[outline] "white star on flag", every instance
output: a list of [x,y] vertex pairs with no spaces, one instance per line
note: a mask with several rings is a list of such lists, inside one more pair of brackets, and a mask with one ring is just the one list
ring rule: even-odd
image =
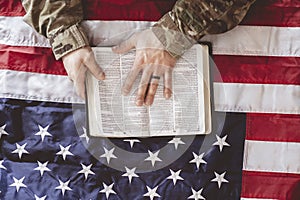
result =
[[150,197],[151,200],[153,200],[155,196],[156,197],[162,197],[157,193],[156,192],[157,188],[158,190],[158,186],[156,186],[156,187],[152,189],[148,186],[146,186],[148,191],[148,192],[143,195],[143,196]]
[[6,125],[5,123],[4,125],[0,127],[0,140],[2,136],[3,135],[10,135],[5,131]]
[[226,134],[223,138],[221,138],[217,135],[216,134],[217,139],[217,143],[216,141],[213,145],[217,146],[218,144],[220,152],[222,152],[224,146],[231,146],[226,142],[227,136]]
[[2,169],[7,170],[7,169],[3,164],[4,160],[1,160],[0,163],[0,169]]
[[63,156],[63,160],[66,160],[66,158],[68,155],[73,156],[75,155],[69,151],[69,150],[71,146],[72,145],[70,145],[66,147],[61,146],[63,145],[59,145],[61,150],[55,154],[58,155],[62,155]]
[[181,170],[176,171],[178,172],[174,172],[174,171],[170,169],[171,174],[168,178],[167,176],[167,179],[172,179],[174,184],[175,185],[178,179],[179,180],[185,180],[179,175],[181,171]]
[[39,129],[39,133],[38,131],[35,135],[37,135],[41,136],[42,142],[44,141],[45,136],[51,136],[53,135],[49,133],[48,130],[48,129],[50,125],[49,125],[44,128],[42,126],[38,125]]
[[214,171],[215,177],[215,178],[210,181],[213,182],[217,182],[218,184],[219,189],[224,181],[224,183],[226,183],[230,182],[224,178],[224,177],[226,173],[227,172],[222,173],[221,175],[215,172]]
[[112,189],[114,184],[113,182],[112,184],[108,186],[104,183],[103,184],[104,189],[101,190],[100,193],[105,193],[107,199],[108,199],[110,194],[116,194],[116,192]]
[[121,176],[125,176],[128,177],[129,181],[130,184],[131,182],[133,177],[140,177],[136,174],[135,173],[136,168],[128,169],[130,168],[125,167],[126,171],[126,173]]
[[86,180],[89,174],[94,175],[96,174],[92,171],[91,170],[92,164],[88,165],[90,166],[85,166],[85,165],[81,163],[82,169],[82,170],[77,173],[81,173],[84,174],[85,178],[85,180]]
[[20,179],[19,180],[14,177],[13,176],[14,182],[14,183],[9,186],[11,186],[16,187],[17,193],[21,187],[28,187],[24,184],[23,183],[23,182],[25,178],[26,177],[24,177]]
[[175,138],[177,137],[173,138],[173,139],[167,143],[171,144],[174,144],[176,151],[177,149],[180,143],[181,144],[186,144],[180,139],[182,138]]
[[88,142],[89,144],[89,137],[87,136],[87,132],[85,127],[82,127],[84,133],[81,135],[80,134],[80,138],[85,138],[87,144]]
[[109,163],[111,158],[117,158],[113,153],[115,149],[115,148],[110,149],[112,150],[107,150],[104,146],[104,151],[106,152],[99,157],[105,157],[107,161],[108,165]]
[[131,149],[132,148],[134,144],[134,143],[138,142],[136,143],[140,143],[140,140],[136,139],[126,139],[122,141],[127,142],[131,143],[130,144]]
[[59,184],[61,184],[54,189],[60,189],[64,197],[64,195],[66,190],[72,191],[70,190],[73,190],[69,187],[68,186],[68,185],[70,181],[71,180],[69,180],[65,182],[62,182],[59,178]]
[[159,150],[153,154],[150,150],[148,150],[149,156],[149,157],[144,160],[147,161],[151,161],[153,168],[154,166],[156,161],[157,161],[161,162],[162,160],[158,157],[159,151]]
[[15,150],[11,153],[17,153],[18,154],[20,159],[21,159],[23,153],[28,154],[30,153],[25,149],[25,148],[27,144],[28,143],[26,143],[21,146],[17,143],[16,144],[16,150]]
[[208,163],[204,160],[203,159],[204,153],[203,153],[199,155],[197,155],[197,154],[193,152],[194,159],[189,162],[191,163],[195,163],[197,167],[198,170],[201,163],[206,164]]
[[37,160],[38,165],[39,166],[34,169],[35,170],[39,170],[41,175],[42,177],[44,172],[45,171],[52,171],[48,168],[47,167],[48,162],[42,163],[38,161]]
[[202,188],[198,191],[196,191],[192,188],[191,187],[192,191],[192,195],[189,197],[187,198],[190,199],[200,200],[204,200],[206,199],[202,196],[202,192],[203,188]]
[[34,195],[35,199],[36,200],[45,200],[47,196],[48,195],[42,196],[44,197],[39,197],[36,195]]

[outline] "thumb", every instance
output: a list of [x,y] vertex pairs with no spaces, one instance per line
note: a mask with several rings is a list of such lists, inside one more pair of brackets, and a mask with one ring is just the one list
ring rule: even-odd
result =
[[112,50],[114,53],[121,54],[125,53],[129,51],[134,48],[135,48],[136,42],[136,34],[135,34],[128,39],[124,41],[118,45],[117,45],[113,47],[112,46]]

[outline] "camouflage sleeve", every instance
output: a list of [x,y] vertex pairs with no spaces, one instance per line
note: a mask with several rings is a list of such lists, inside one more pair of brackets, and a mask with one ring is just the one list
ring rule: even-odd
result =
[[27,14],[24,17],[24,21],[34,28],[38,32],[48,38],[54,54],[56,59],[59,59],[66,54],[79,48],[88,45],[88,41],[86,35],[82,29],[79,24],[83,19],[83,12],[81,2],[81,0],[22,0],[22,4]]
[[204,35],[211,34],[216,34],[225,32],[233,28],[240,23],[246,14],[249,8],[256,0],[178,0],[171,11],[164,15],[152,28],[154,33],[163,44],[168,52],[175,57],[183,54],[185,50],[189,49],[195,42],[200,40]]

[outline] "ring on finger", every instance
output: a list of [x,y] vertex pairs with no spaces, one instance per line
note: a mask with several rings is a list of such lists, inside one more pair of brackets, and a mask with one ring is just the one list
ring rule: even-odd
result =
[[151,79],[158,79],[159,81],[160,77],[161,76],[156,75],[153,75],[152,74]]

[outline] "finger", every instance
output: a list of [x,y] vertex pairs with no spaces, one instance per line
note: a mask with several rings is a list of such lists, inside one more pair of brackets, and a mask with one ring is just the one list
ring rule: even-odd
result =
[[84,59],[83,63],[95,77],[99,80],[104,80],[105,78],[105,74],[102,69],[98,64],[95,59],[94,53],[91,51],[88,56]]
[[119,44],[119,45],[112,47],[112,50],[114,53],[121,54],[125,53],[129,51],[135,47],[136,41],[136,35],[131,36],[129,39],[128,39]]
[[83,66],[79,68],[76,78],[73,80],[76,93],[81,97],[84,99],[85,99],[85,79],[87,68]]
[[138,75],[142,68],[141,67],[143,61],[137,54],[136,56],[133,67],[132,68],[128,74],[123,84],[122,89],[122,94],[124,95],[128,95],[131,90],[132,87]]
[[145,102],[146,105],[149,106],[153,104],[155,95],[159,84],[160,77],[159,75],[155,75],[158,73],[153,73],[153,76],[152,74],[151,79],[149,87],[146,95]]
[[168,99],[171,97],[172,93],[172,71],[173,70],[169,69],[165,72],[164,77],[164,96],[167,100]]
[[139,86],[136,98],[136,105],[138,106],[142,106],[144,104],[146,92],[149,85],[149,83],[152,73],[150,70],[150,67],[147,67],[144,71],[142,75],[142,76]]

